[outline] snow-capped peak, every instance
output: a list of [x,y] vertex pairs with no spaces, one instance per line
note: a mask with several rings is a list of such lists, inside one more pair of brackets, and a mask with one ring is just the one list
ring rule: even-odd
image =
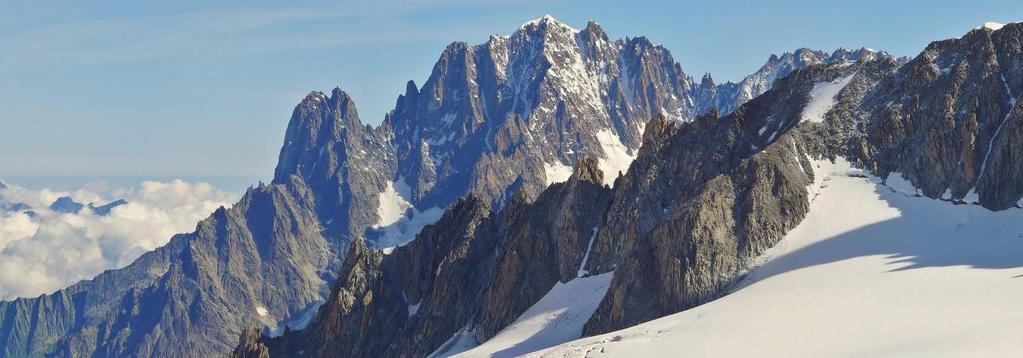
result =
[[537,19],[531,20],[523,24],[519,28],[520,30],[524,29],[528,27],[532,27],[541,25],[545,24],[551,27],[551,25],[567,29],[574,33],[578,33],[578,30],[558,20],[549,14],[546,14],[542,17]]
[[998,30],[1002,28],[1005,24],[1000,23],[996,22],[986,22],[981,25],[977,27],[973,28],[976,30],[983,29]]

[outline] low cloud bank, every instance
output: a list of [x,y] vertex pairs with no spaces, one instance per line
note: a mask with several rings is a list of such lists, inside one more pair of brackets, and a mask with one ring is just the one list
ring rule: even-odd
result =
[[[123,267],[138,258],[142,254],[166,243],[173,234],[193,231],[197,222],[222,205],[229,205],[238,195],[218,189],[207,183],[190,183],[178,180],[168,182],[146,181],[137,187],[123,188],[106,188],[103,184],[92,183],[77,191],[34,190],[6,182],[6,188],[0,187],[0,299],[11,299],[17,297],[31,297],[57,290],[80,280],[91,278],[105,270]],[[105,216],[94,212],[87,206],[75,213],[62,213],[48,209],[59,197],[70,196],[75,202],[100,206],[118,199],[125,199],[128,203],[114,207]]]

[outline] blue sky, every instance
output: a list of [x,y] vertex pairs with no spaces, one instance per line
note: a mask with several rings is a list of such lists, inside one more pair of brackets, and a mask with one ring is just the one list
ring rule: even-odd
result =
[[957,36],[985,21],[1011,22],[1023,20],[1023,1],[789,1],[525,1],[471,0],[286,2],[134,1],[15,1],[4,2],[0,23],[0,176],[115,176],[194,177],[235,176],[269,179],[291,110],[306,93],[340,86],[354,97],[364,122],[379,123],[409,79],[423,83],[441,50],[451,41],[482,42],[491,34],[508,34],[524,22],[548,13],[580,29],[590,18],[600,23],[612,38],[644,35],[670,49],[684,71],[697,76],[709,71],[717,80],[736,80],[760,66],[770,54],[805,47],[825,49],[871,47],[913,57],[930,41]]

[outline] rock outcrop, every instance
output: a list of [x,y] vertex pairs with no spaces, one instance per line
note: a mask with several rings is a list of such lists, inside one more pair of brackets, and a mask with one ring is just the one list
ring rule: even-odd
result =
[[1023,189],[1017,184],[1023,175],[1020,159],[1023,109],[1018,99],[1023,91],[1023,23],[1008,24],[997,31],[987,28],[976,29],[959,38],[935,42],[869,93],[861,106],[864,113],[862,135],[856,136],[852,151],[863,165],[885,178],[896,172],[917,187],[922,195],[983,205],[988,208],[998,210],[1015,206],[1023,195]]
[[308,327],[276,338],[259,338],[249,334],[243,336],[244,344],[235,349],[234,356],[248,356],[265,350],[272,356],[306,355],[315,356],[426,356],[458,332],[469,328],[481,341],[491,337],[546,293],[555,283],[576,277],[587,245],[608,204],[610,189],[600,182],[603,175],[593,159],[583,159],[568,182],[555,184],[530,203],[525,195],[517,195],[500,212],[494,213],[485,200],[470,196],[453,204],[438,222],[425,228],[415,240],[386,254],[359,241],[353,244],[331,296]]

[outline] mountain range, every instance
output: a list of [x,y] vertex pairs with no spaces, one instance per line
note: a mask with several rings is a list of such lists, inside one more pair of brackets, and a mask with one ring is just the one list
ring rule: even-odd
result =
[[444,356],[459,353],[491,340],[560,285],[590,278],[605,280],[586,318],[575,320],[576,338],[611,332],[695,307],[727,293],[758,260],[809,214],[818,161],[843,159],[886,182],[905,182],[920,196],[1000,210],[1016,207],[1023,193],[1019,186],[1022,125],[1017,97],[1023,89],[1023,25],[984,26],[955,39],[934,42],[912,60],[869,49],[826,52],[803,49],[770,58],[761,69],[737,83],[715,84],[709,74],[696,83],[664,48],[642,37],[611,40],[594,21],[579,31],[547,15],[479,45],[453,43],[446,48],[422,87],[410,82],[380,126],[363,125],[353,101],[342,89],[308,94],[293,111],[272,183],[251,187],[237,204],[216,210],[191,233],[181,234],[123,269],[112,270],[49,295],[0,303],[0,356],[205,356],[231,353],[235,356]]

